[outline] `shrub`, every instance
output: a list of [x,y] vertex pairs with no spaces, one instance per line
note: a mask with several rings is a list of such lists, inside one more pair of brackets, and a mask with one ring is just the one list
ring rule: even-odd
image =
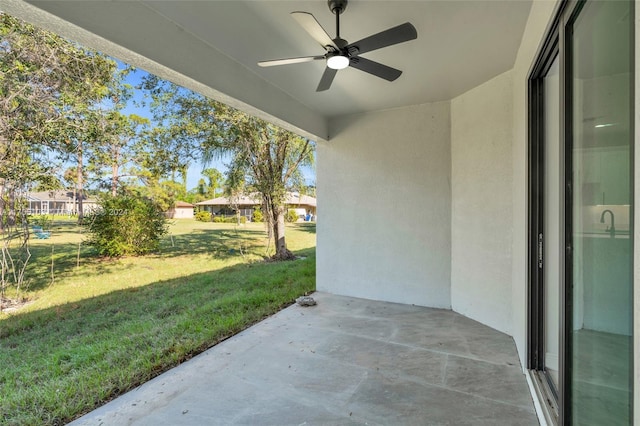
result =
[[195,214],[195,220],[198,221],[208,222],[212,220],[212,216],[210,212],[206,211],[200,211]]
[[97,250],[100,255],[115,257],[126,255],[142,255],[158,250],[160,239],[167,231],[167,220],[160,206],[151,200],[137,196],[129,195],[119,195],[115,197],[107,195],[98,201],[98,209],[87,217],[85,222],[90,236],[89,241]]
[[253,212],[252,219],[255,222],[263,222],[264,218],[263,219],[263,214],[260,208],[261,207],[256,207]]
[[[216,223],[237,223],[237,218],[234,214],[234,216],[216,216],[213,218],[213,222]],[[246,224],[247,219],[245,216],[241,216],[240,219],[240,223],[244,224],[245,222]]]
[[297,213],[295,210],[291,209],[289,209],[287,214],[286,217],[286,221],[289,222],[296,222],[298,219],[299,218]]
[[39,215],[37,215],[29,216],[28,221],[32,226],[38,226],[45,230],[46,230],[50,229],[53,219],[53,217],[49,215],[43,214]]

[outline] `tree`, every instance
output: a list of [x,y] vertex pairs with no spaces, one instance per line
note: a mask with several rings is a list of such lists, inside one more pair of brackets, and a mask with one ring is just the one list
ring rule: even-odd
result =
[[78,183],[76,168],[67,168],[63,175],[63,179],[66,185],[66,189],[71,189],[73,193],[73,211],[75,214],[76,208],[75,206],[77,201],[77,181]]
[[[224,193],[228,198],[230,207],[236,212],[236,220],[238,225],[241,225],[240,203],[240,199],[246,192],[246,182],[244,173],[240,170],[236,170],[230,169],[227,174],[227,178],[225,181],[225,188]],[[269,227],[270,237],[271,235],[271,227]]]
[[138,174],[126,172],[125,167],[135,160],[138,146],[135,142],[144,128],[149,124],[149,120],[136,114],[125,115],[117,110],[106,111],[102,116],[103,128],[101,139],[97,144],[98,148],[92,155],[90,161],[90,168],[100,179],[105,175],[109,175],[105,185],[109,188],[112,196],[116,196],[119,188],[122,184],[121,179],[125,177],[132,177]]
[[77,185],[80,196],[78,200],[78,220],[83,221],[82,194],[86,175],[95,176],[101,186],[110,188],[112,196],[116,195],[122,177],[128,173],[123,170],[137,155],[141,145],[137,143],[140,133],[149,125],[149,120],[134,114],[127,115],[122,112],[133,95],[133,87],[124,79],[134,69],[128,66],[118,70],[113,60],[111,66],[112,70],[111,79],[107,81],[96,99],[80,100],[72,117],[76,121],[69,139],[76,159],[78,172]]
[[182,200],[186,199],[186,192],[182,183],[176,182],[170,179],[165,179],[159,178],[150,174],[146,171],[140,171],[140,176],[143,182],[142,185],[128,187],[128,189],[155,201],[161,208],[164,212],[174,205],[176,200]]
[[207,183],[208,185],[206,193],[202,194],[211,198],[215,198],[217,189],[221,186],[221,184],[223,177],[222,173],[218,170],[214,168],[207,168],[202,171],[202,175],[206,177],[208,181]]
[[99,97],[111,75],[111,61],[95,52],[84,49],[52,33],[40,29],[0,12],[0,232],[2,247],[0,285],[1,298],[5,298],[6,290],[11,285],[17,294],[23,283],[25,269],[30,257],[25,198],[27,190],[35,184],[50,186],[55,185],[53,165],[49,159],[51,153],[63,151],[73,120],[67,119],[77,107]]
[[202,105],[191,105],[187,103],[180,105],[175,103],[180,96],[185,100],[191,100],[187,94],[193,93],[161,79],[154,75],[147,75],[139,88],[146,91],[151,100],[149,107],[152,112],[152,127],[145,136],[146,147],[139,152],[138,162],[141,168],[158,180],[168,176],[171,180],[176,181],[176,174],[181,174],[186,182],[186,171],[191,163],[198,158],[198,154],[200,150],[199,143],[208,133],[203,123],[195,123],[189,118],[189,110],[199,110]]
[[75,108],[78,100],[93,99],[104,90],[104,82],[109,80],[112,69],[108,58],[80,47],[54,34],[34,27],[4,13],[0,14],[0,230],[16,221],[17,194],[23,193],[31,183],[40,181],[54,173],[47,155],[53,150],[60,150],[69,122],[66,114]]
[[231,154],[230,173],[244,177],[248,185],[262,195],[263,213],[275,242],[275,260],[285,260],[294,258],[293,254],[287,249],[285,237],[285,217],[287,210],[284,204],[286,193],[292,183],[301,180],[300,166],[313,164],[315,143],[255,117],[252,117],[230,107],[219,105],[216,111],[216,118],[224,123],[225,131],[224,137],[211,140],[205,146],[205,160],[221,154]]
[[148,119],[135,114],[125,114],[124,112],[133,97],[134,87],[126,81],[126,77],[135,69],[129,66],[115,71],[108,87],[108,92],[104,100],[95,106],[98,130],[94,147],[89,160],[88,167],[96,178],[101,186],[109,189],[113,197],[117,194],[119,188],[122,184],[122,177],[135,177],[131,166],[138,156],[139,151],[144,150],[146,141],[144,137],[150,123]]
[[196,186],[195,190],[198,196],[202,196],[203,198],[208,192],[208,188],[207,183],[204,178],[200,178],[198,181],[197,188]]
[[272,259],[278,260],[293,259],[293,254],[286,248],[285,233],[285,213],[284,201],[286,192],[292,183],[301,181],[300,165],[313,165],[315,143],[276,126],[220,103],[156,78],[146,79],[144,86],[158,102],[154,106],[154,115],[158,121],[167,124],[160,131],[165,140],[180,141],[180,145],[188,144],[198,149],[206,163],[216,159],[228,159],[227,190],[231,195],[243,185],[258,192],[262,198],[263,210],[270,232],[275,241],[276,252]]

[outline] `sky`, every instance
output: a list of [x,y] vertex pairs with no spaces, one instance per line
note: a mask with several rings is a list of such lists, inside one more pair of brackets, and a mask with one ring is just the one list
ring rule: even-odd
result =
[[[135,105],[136,103],[140,104],[143,98],[141,91],[135,91],[133,99],[123,112],[126,114],[136,114],[142,117],[146,117],[151,119],[152,115],[148,108]],[[202,177],[201,172],[204,168],[202,164],[198,162],[191,165],[187,172],[187,189],[190,190],[196,187],[199,181]],[[137,69],[127,76],[127,82],[133,86],[136,87],[140,82],[148,73],[141,69]],[[315,170],[311,168],[305,167],[301,169],[306,181],[307,185],[315,185]],[[224,174],[227,168],[223,161],[218,160],[205,167],[215,168]],[[124,68],[125,66],[122,62],[117,61],[119,68]]]

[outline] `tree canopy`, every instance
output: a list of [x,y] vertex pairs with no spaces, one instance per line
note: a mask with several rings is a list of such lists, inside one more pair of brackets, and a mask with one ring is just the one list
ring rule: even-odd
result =
[[[153,100],[154,120],[163,124],[155,129],[159,140],[171,140],[170,153],[160,152],[161,159],[179,152],[181,161],[188,161],[194,158],[194,154],[199,153],[206,164],[216,159],[227,160],[226,193],[232,197],[239,192],[258,192],[262,198],[263,208],[271,236],[275,239],[276,252],[273,258],[281,260],[294,258],[287,248],[285,240],[285,212],[284,201],[287,190],[304,186],[300,166],[312,166],[314,162],[315,142],[226,105],[152,76],[148,78],[143,86],[150,94]],[[176,162],[173,167],[185,164]]]
[[[192,195],[196,197],[214,198],[224,192],[232,197],[244,192],[261,194],[263,212],[270,232],[276,243],[276,259],[285,259],[293,257],[286,247],[284,232],[284,198],[287,190],[304,188],[301,166],[313,166],[315,143],[265,121],[148,74],[137,89],[127,82],[127,77],[133,70],[98,52],[83,47],[0,12],[0,227],[16,222],[16,207],[24,204],[16,201],[26,191],[36,188],[56,188],[65,185],[78,194],[78,219],[83,217],[82,196],[87,185],[106,190],[113,196],[125,188],[153,199],[163,207],[168,207],[177,199],[189,197],[186,185],[187,169],[197,161],[209,166],[215,159],[225,162],[227,170],[224,176],[213,167],[202,170],[203,181]],[[144,106],[152,113],[149,118],[126,112],[135,90],[148,101]]]
[[107,91],[107,85],[116,67],[115,62],[105,56],[78,46],[56,35],[25,23],[6,14],[0,14],[0,230],[16,222],[16,202],[27,186],[49,180],[53,171],[49,159],[51,152],[66,152],[70,143],[70,135],[77,134],[79,128],[83,126],[79,111],[102,97]]

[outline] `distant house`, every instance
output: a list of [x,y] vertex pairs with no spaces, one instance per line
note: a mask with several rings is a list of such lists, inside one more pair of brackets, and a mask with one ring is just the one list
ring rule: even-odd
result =
[[296,193],[287,193],[287,197],[285,203],[288,209],[292,209],[296,211],[300,218],[307,218],[315,220],[316,212],[316,198],[307,195]]
[[[28,210],[28,214],[64,214],[68,215],[77,213],[79,196],[72,191],[44,191],[40,192],[30,192],[27,196],[27,200],[29,205]],[[88,213],[96,209],[97,205],[97,200],[86,195],[82,195],[83,213]]]
[[178,201],[166,212],[167,218],[178,219],[194,219],[194,205],[183,201]]
[[[259,194],[241,195],[233,204],[228,197],[220,197],[196,203],[196,207],[201,211],[207,211],[215,215],[236,215],[236,208],[241,215],[246,217],[251,220],[254,208],[262,206],[262,201]],[[294,209],[301,218],[310,215],[315,218],[316,212],[316,199],[310,196],[297,193],[290,192],[286,194],[285,204],[288,209]]]
[[262,205],[258,194],[242,195],[232,202],[228,197],[220,197],[196,203],[196,205],[199,211],[207,211],[215,215],[220,215],[224,216],[235,215],[237,210],[239,211],[241,216],[245,216],[250,221],[255,207]]

